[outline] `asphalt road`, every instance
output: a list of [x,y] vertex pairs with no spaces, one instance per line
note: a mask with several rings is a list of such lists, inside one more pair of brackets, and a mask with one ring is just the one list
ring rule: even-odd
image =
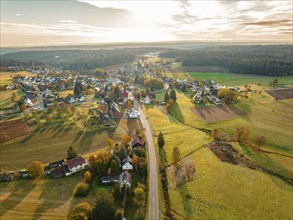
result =
[[142,125],[145,129],[146,137],[148,145],[149,165],[149,219],[152,220],[157,220],[159,219],[159,215],[158,194],[158,183],[157,166],[156,155],[153,137],[152,134],[149,124],[142,109],[140,104],[136,101],[135,102],[135,103],[137,110],[140,114],[140,118]]

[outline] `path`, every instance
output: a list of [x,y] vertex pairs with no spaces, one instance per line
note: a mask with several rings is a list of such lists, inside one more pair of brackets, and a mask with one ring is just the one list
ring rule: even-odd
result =
[[148,145],[149,163],[149,219],[152,220],[157,220],[159,219],[159,215],[158,194],[158,183],[157,166],[156,155],[154,143],[152,133],[148,122],[142,109],[140,104],[135,100],[135,105],[137,109],[140,114],[140,118],[142,125],[145,129],[146,137]]

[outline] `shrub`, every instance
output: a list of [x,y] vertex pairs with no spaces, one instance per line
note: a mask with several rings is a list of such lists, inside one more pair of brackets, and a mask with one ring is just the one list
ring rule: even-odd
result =
[[74,196],[77,197],[84,197],[88,195],[89,191],[89,185],[85,183],[81,182],[77,184],[74,190]]

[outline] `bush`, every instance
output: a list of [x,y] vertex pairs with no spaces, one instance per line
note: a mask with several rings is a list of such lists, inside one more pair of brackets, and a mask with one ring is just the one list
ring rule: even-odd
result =
[[42,176],[44,172],[43,164],[42,163],[37,161],[33,161],[33,163],[32,161],[28,167],[28,173],[34,178],[40,176]]
[[118,208],[115,213],[115,220],[121,220],[123,217],[123,209],[122,208]]
[[84,197],[88,195],[89,191],[89,185],[85,183],[81,182],[77,184],[74,190],[74,196],[77,197]]
[[88,202],[82,202],[78,204],[77,204],[74,209],[71,215],[70,219],[75,220],[86,220],[90,218],[92,210],[92,208]]
[[92,219],[111,220],[114,218],[116,209],[114,199],[112,195],[107,191],[103,189],[97,192],[94,207],[92,213]]
[[86,171],[84,174],[84,182],[88,184],[90,184],[92,179],[92,177],[90,171]]

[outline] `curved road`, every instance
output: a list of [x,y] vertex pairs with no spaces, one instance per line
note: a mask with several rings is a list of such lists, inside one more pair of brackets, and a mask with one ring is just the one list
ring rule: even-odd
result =
[[152,220],[158,220],[159,218],[159,214],[158,193],[158,181],[157,168],[157,164],[155,148],[152,133],[148,122],[142,109],[140,104],[136,101],[135,100],[135,105],[137,109],[140,114],[140,118],[142,125],[145,129],[146,137],[148,145],[149,165],[149,219]]

